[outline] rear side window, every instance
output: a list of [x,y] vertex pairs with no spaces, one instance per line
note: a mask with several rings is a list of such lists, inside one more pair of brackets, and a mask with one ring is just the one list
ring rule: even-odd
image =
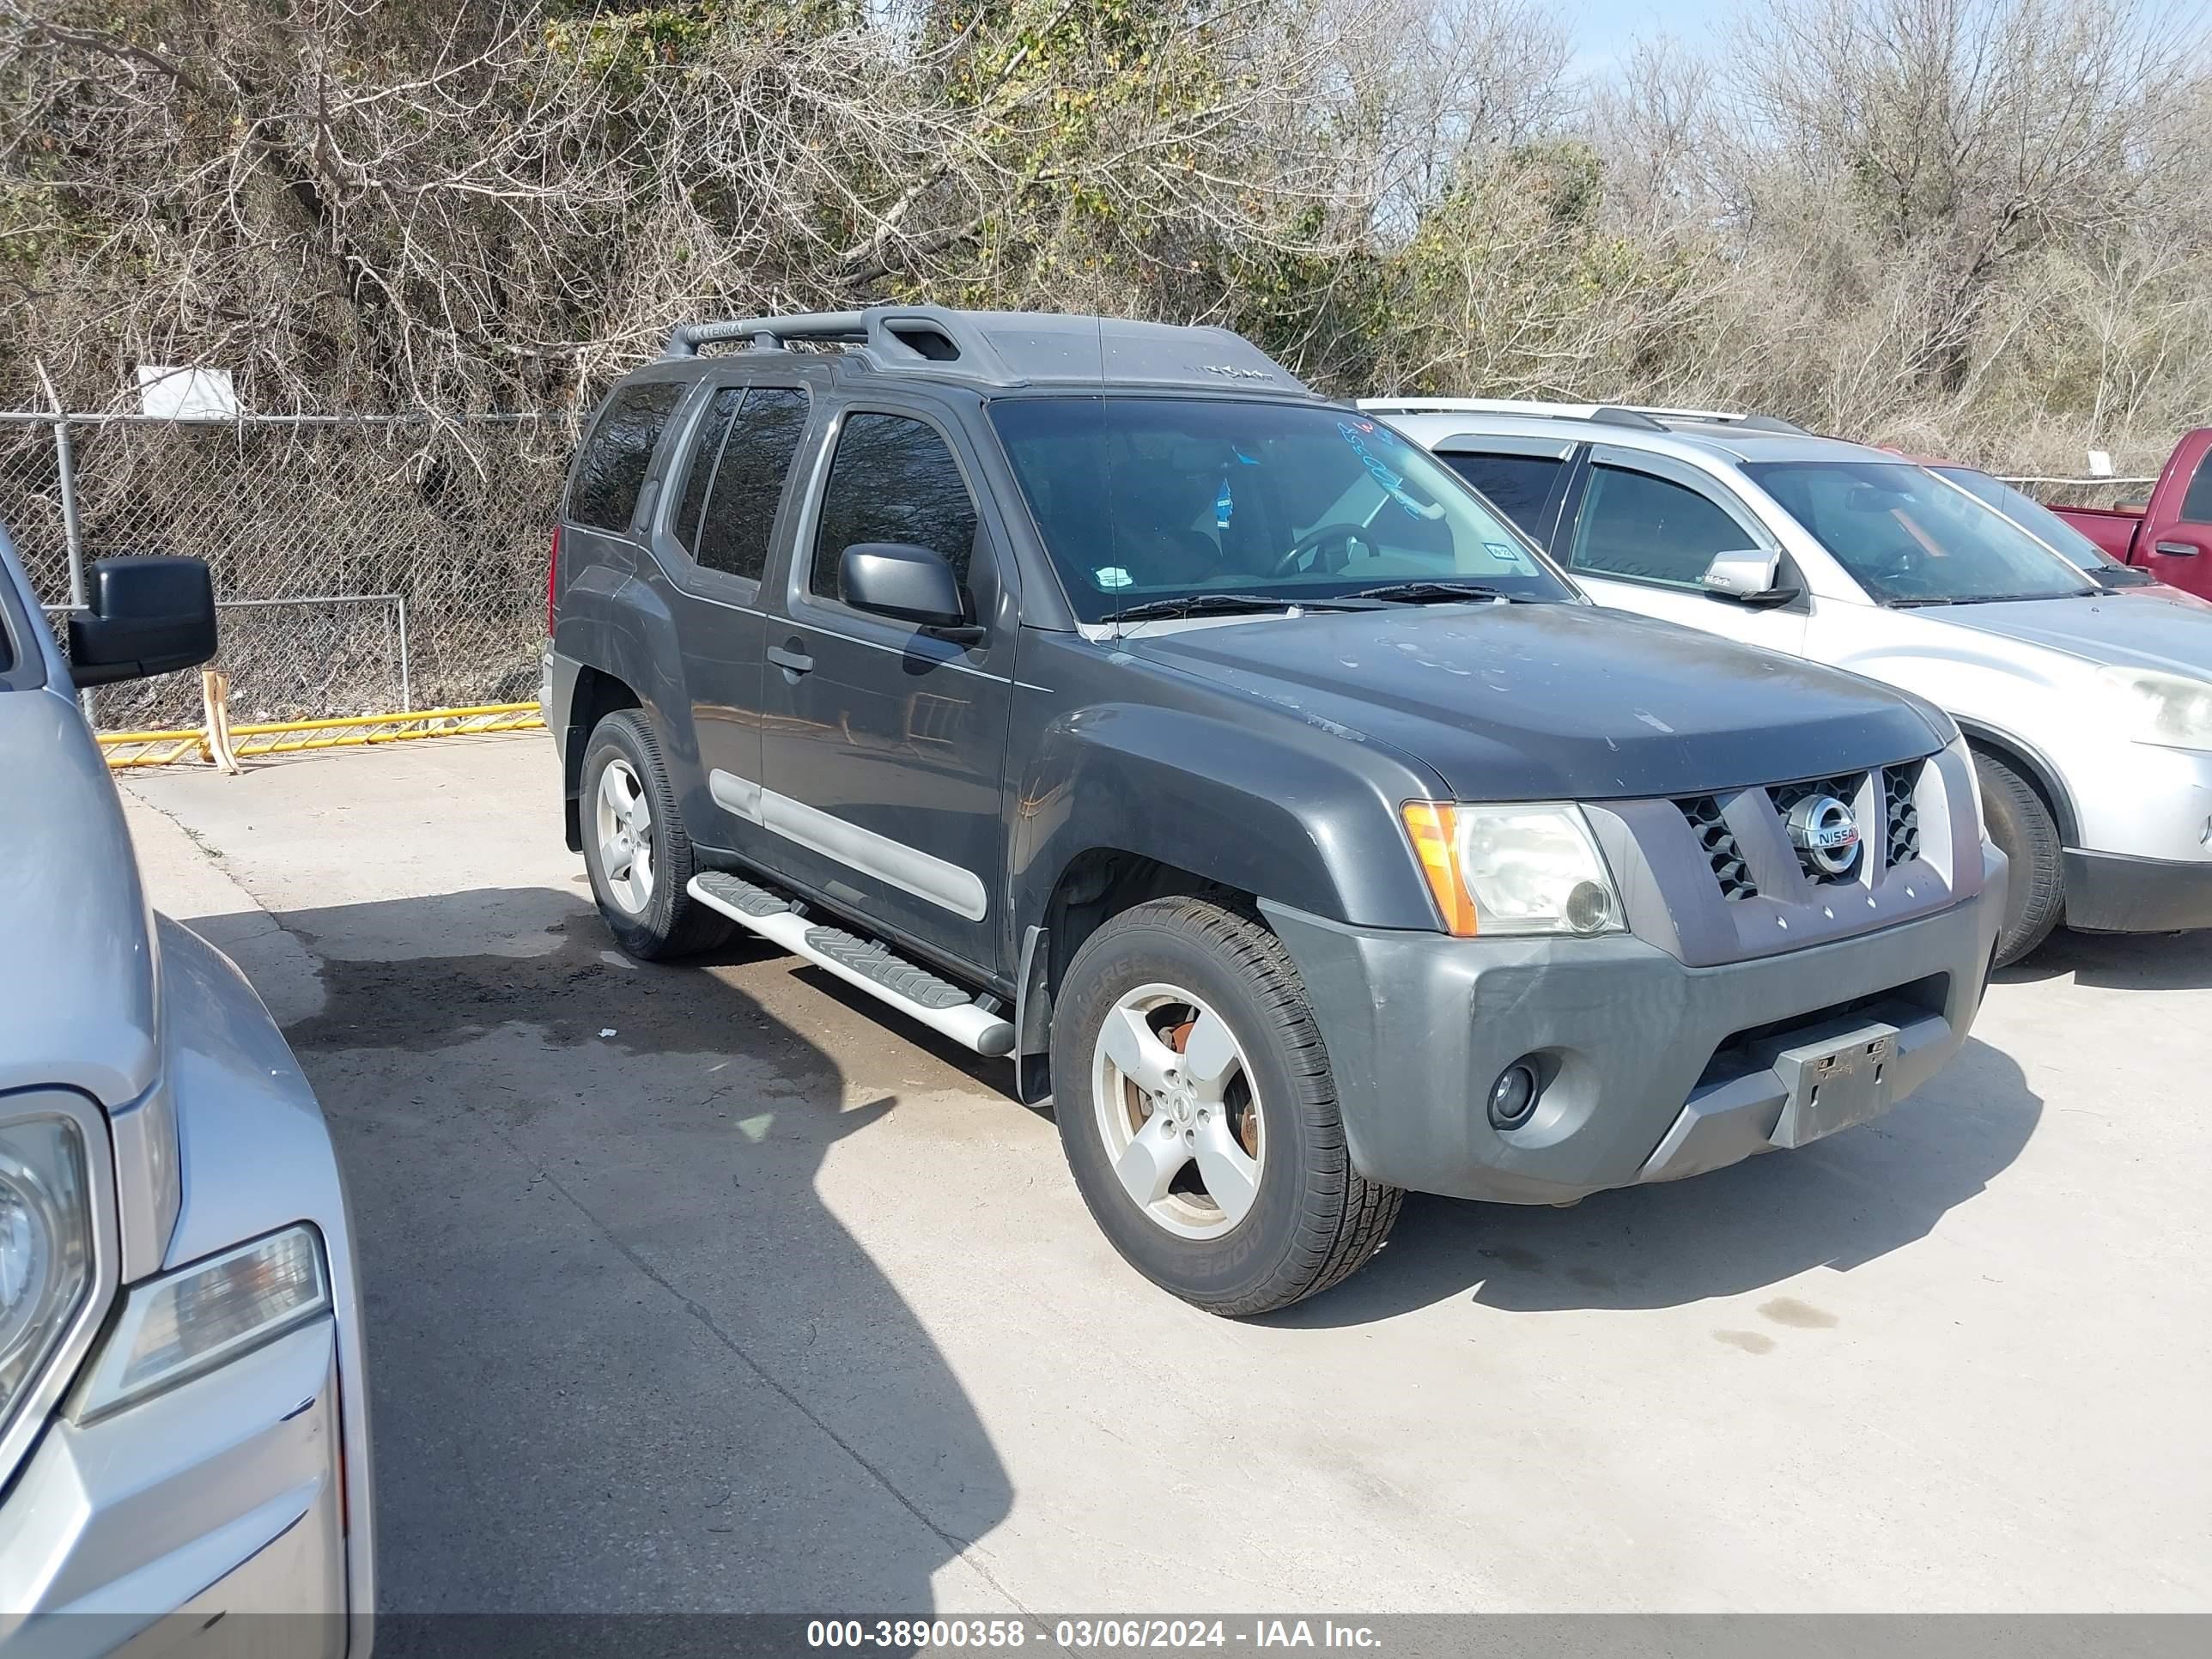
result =
[[757,582],[764,573],[770,540],[787,472],[808,421],[808,400],[805,392],[789,388],[755,387],[747,392],[723,442],[694,554],[702,567]]
[[2208,449],[2203,458],[2200,459],[2185,497],[2180,517],[2190,523],[2212,525],[2212,449]]
[[1716,554],[1742,550],[1753,545],[1754,539],[1718,506],[1695,490],[1650,475],[1601,465],[1595,468],[1573,539],[1572,562],[1577,570],[1697,588]]
[[700,524],[708,493],[726,439],[745,389],[742,386],[727,386],[717,391],[701,423],[679,509],[676,530],[677,538],[687,550],[696,552]]
[[941,435],[921,419],[864,411],[846,417],[823,495],[810,580],[810,591],[823,598],[837,597],[839,562],[844,548],[859,543],[887,542],[921,545],[945,557],[963,585],[967,578],[978,525],[975,508],[957,464]]
[[1566,464],[1563,458],[1528,455],[1442,453],[1437,456],[1510,519],[1515,525],[1542,545],[1548,538],[1552,515],[1565,481]]
[[609,400],[595,424],[570,494],[568,517],[575,524],[617,532],[628,531],[648,465],[669,417],[687,389],[684,382],[658,381],[640,383],[620,388]]

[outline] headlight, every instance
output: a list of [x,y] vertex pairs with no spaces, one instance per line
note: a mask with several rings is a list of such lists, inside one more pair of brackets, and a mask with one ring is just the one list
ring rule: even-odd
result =
[[75,1316],[93,1277],[93,1227],[84,1145],[76,1124],[64,1117],[42,1115],[0,1125],[0,1426],[5,1426],[23,1394],[36,1379]]
[[1948,750],[1965,769],[1973,805],[1978,840],[1985,840],[1987,836],[1986,823],[1978,775],[1974,758],[1964,735],[1956,736],[1947,746]]
[[2136,741],[2155,745],[2197,750],[2212,750],[2212,683],[2153,671],[2107,667],[2100,674],[2119,699],[2127,735]]
[[1449,932],[1458,936],[1554,934],[1588,935],[1621,931],[1621,907],[1611,878],[1580,808],[1569,804],[1474,805],[1418,801],[1405,804],[1402,815],[1413,849]]
[[268,1342],[329,1310],[331,1302],[321,1249],[313,1231],[302,1225],[269,1237],[133,1288],[94,1362],[70,1414],[82,1422],[102,1417],[202,1374]]

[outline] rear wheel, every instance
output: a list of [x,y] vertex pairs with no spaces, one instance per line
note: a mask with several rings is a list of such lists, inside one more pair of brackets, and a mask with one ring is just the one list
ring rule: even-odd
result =
[[2058,922],[2063,908],[2063,879],[2060,836],[2050,808],[2033,785],[2007,762],[1984,750],[1975,750],[1974,757],[1990,836],[2009,862],[2005,912],[1998,936],[1995,965],[2001,968],[2022,959],[2044,942]]
[[1278,939],[1252,920],[1207,901],[1176,897],[1139,905],[1109,920],[1079,950],[1055,999],[1052,1066],[1058,1127],[1073,1174],[1096,1221],[1127,1261],[1156,1283],[1195,1305],[1224,1315],[1250,1315],[1281,1308],[1340,1282],[1379,1249],[1400,1211],[1400,1190],[1368,1182],[1351,1167],[1327,1055],[1294,966]]
[[695,871],[693,853],[650,726],[641,711],[625,708],[603,717],[587,743],[582,770],[580,809],[586,870],[601,915],[623,951],[641,960],[661,960],[709,950],[728,939],[732,923],[690,897],[686,888]]

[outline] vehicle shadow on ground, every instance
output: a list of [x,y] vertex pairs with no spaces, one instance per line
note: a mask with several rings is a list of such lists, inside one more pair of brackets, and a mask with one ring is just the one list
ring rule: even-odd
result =
[[2039,982],[2071,974],[2078,984],[2098,988],[2195,990],[2212,988],[2212,931],[2155,934],[2096,934],[2060,929],[2027,959],[1999,972],[1995,978],[2001,984]]
[[[1925,1237],[1948,1210],[1975,1197],[2020,1154],[2039,1123],[2043,1106],[2008,1055],[1972,1038],[1942,1073],[1883,1118],[1796,1152],[1771,1153],[1692,1180],[1595,1194],[1570,1209],[1487,1205],[1411,1194],[1389,1244],[1371,1264],[1340,1287],[1265,1322],[1303,1329],[1357,1326],[1465,1296],[1481,1306],[1516,1312],[1661,1309],[1759,1291],[1820,1267],[1844,1273]],[[1819,1310],[1784,1297],[1772,1308],[1776,1320],[1826,1322]]]
[[[834,1144],[879,1121],[898,1102],[769,1012],[756,990],[790,965],[768,947],[740,943],[702,963],[657,968],[622,959],[586,898],[535,888],[300,910],[277,919],[319,957],[324,1006],[287,1031],[332,1127],[347,1184],[365,1285],[382,1609],[387,1612],[929,1612],[934,1576],[1009,1512],[1011,1481],[954,1372],[896,1289],[820,1200],[815,1178]],[[221,936],[239,918],[197,922]]]

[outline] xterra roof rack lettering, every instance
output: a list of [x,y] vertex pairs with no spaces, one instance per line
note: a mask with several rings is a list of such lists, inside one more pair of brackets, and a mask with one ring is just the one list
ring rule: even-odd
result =
[[[1838,1130],[1885,1110],[1959,1048],[1978,999],[2002,888],[1954,726],[1932,707],[1845,677],[1595,609],[1540,550],[1439,463],[1367,415],[1322,399],[1234,334],[1111,319],[885,307],[849,314],[692,324],[612,392],[581,447],[563,514],[544,702],[564,764],[568,831],[615,938],[640,957],[679,957],[745,927],[979,1054],[1006,1056],[1018,1096],[1052,1103],[1074,1177],[1098,1224],[1132,1264],[1178,1296],[1224,1315],[1273,1310],[1340,1281],[1383,1242],[1406,1188],[1522,1204],[1688,1175]],[[740,509],[760,523],[760,562],[740,576],[696,555],[687,526]],[[803,428],[748,420],[758,388],[805,397]]]

